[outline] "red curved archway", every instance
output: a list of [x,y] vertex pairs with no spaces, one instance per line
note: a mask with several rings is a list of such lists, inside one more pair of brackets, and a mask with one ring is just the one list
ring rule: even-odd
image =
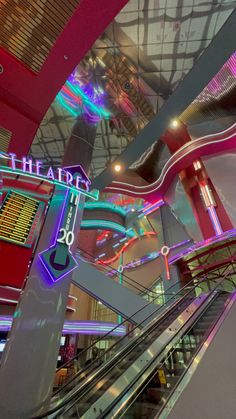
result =
[[7,151],[13,151],[20,156],[27,154],[37,129],[49,106],[69,75],[78,63],[115,16],[129,0],[82,0],[78,5],[73,14],[56,40],[40,71],[36,74],[28,68],[11,54],[2,48],[0,48],[0,63],[4,70],[0,75],[0,126],[10,131],[13,134]]

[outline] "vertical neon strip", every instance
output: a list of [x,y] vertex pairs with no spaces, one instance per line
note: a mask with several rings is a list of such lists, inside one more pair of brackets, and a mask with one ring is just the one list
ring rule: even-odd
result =
[[[53,247],[56,243],[60,227],[61,227],[61,223],[65,214],[66,207],[67,201],[67,199],[69,195],[69,188],[67,188],[63,202],[63,205],[60,213],[58,219],[58,221],[55,226],[53,234],[51,234],[52,240],[53,238],[52,243],[50,246],[51,247]],[[61,206],[61,203],[60,204]]]
[[0,207],[1,207],[3,199],[3,182],[2,175],[0,172]]
[[170,273],[168,260],[168,256],[164,256],[165,264],[166,274],[167,280],[170,280]]
[[[81,196],[80,192],[76,197],[76,201],[75,202],[76,208],[74,218],[73,225],[71,229],[73,233],[74,232],[75,224],[77,220],[77,215],[79,207],[80,200]],[[69,248],[71,247],[70,245]]]
[[[122,284],[123,280],[122,272],[120,272],[119,275],[119,284],[123,285]],[[119,265],[123,265],[123,255],[122,253],[120,254]],[[121,315],[118,315],[118,320],[117,318],[118,324],[121,324],[123,320]]]
[[221,235],[223,232],[221,225],[216,212],[214,206],[209,206],[207,209],[209,215],[212,222],[212,224],[214,228],[216,235]]
[[214,206],[215,204],[214,198],[212,192],[207,184],[205,180],[199,183],[200,192],[201,190],[203,200],[206,207],[207,208],[211,206]]

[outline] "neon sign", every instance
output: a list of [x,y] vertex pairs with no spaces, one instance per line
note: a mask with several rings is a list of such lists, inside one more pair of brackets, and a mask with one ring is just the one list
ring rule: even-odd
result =
[[61,219],[59,223],[57,234],[54,244],[49,248],[39,254],[39,258],[44,266],[53,282],[56,282],[73,270],[78,266],[77,262],[71,253],[70,248],[74,241],[74,230],[80,196],[79,192],[76,194],[69,190],[68,190],[64,204],[64,208],[62,214]]
[[31,247],[33,244],[36,232],[39,227],[40,220],[43,210],[44,204],[41,202],[14,191],[9,191],[0,209],[0,240],[8,241],[26,247]]
[[2,157],[8,159],[10,169],[17,172],[19,171],[33,176],[46,178],[47,180],[52,181],[58,182],[65,185],[70,188],[74,188],[81,192],[89,192],[90,188],[91,182],[81,165],[67,167],[54,169],[52,166],[45,168],[40,160],[35,160],[35,163],[31,158],[23,157],[22,156],[22,160],[18,160],[16,154],[12,153],[9,153],[9,156],[4,155],[0,155]]
[[[6,154],[0,152],[0,156],[8,161],[8,166],[4,166],[0,167],[0,174],[10,173],[19,176],[23,175],[30,178],[35,178],[41,182],[45,180],[50,183],[61,186],[65,188],[65,197],[61,214],[57,229],[56,238],[50,247],[38,254],[40,260],[47,272],[53,282],[56,282],[78,266],[76,259],[73,256],[70,249],[74,241],[75,237],[74,230],[79,208],[80,196],[84,195],[96,200],[98,199],[98,190],[89,191],[91,183],[81,165],[77,165],[68,167],[54,169],[53,167],[46,168],[41,161],[37,160],[33,161],[31,158],[23,157],[21,160],[17,159],[16,154],[12,153]],[[14,233],[5,226],[1,229],[12,239],[19,236],[23,244],[28,245],[23,234],[19,229],[17,224]],[[25,214],[27,212],[28,219],[30,214],[27,207],[24,211],[23,216],[27,218]],[[4,223],[10,228],[12,226],[4,220]],[[31,229],[30,232],[30,240],[33,237]],[[37,216],[34,220],[37,226]],[[14,208],[14,215],[16,211]]]
[[89,122],[97,123],[102,119],[109,119],[111,115],[110,112],[105,109],[104,104],[104,92],[101,86],[95,87],[89,84],[83,86],[76,75],[76,73],[72,73],[71,75],[56,97],[57,102],[67,110],[71,114],[76,117],[82,114],[85,115]]

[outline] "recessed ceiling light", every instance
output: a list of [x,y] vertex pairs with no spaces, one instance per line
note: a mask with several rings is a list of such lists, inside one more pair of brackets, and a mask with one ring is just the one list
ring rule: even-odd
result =
[[119,164],[115,164],[114,167],[114,171],[118,173],[119,172],[121,171],[121,165]]
[[178,119],[173,119],[170,124],[171,128],[177,128],[179,126],[179,122]]

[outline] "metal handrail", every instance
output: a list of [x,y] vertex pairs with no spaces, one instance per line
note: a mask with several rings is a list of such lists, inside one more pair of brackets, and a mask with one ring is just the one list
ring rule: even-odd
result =
[[[227,281],[231,282],[231,279],[228,279],[227,276],[230,275],[233,269],[232,267],[229,272],[227,272],[224,276],[219,282],[211,291],[210,289],[210,295],[216,291],[219,286],[225,281]],[[191,327],[191,329],[194,325],[199,319],[196,319],[196,320]],[[164,409],[164,405],[158,413],[159,416],[160,412]],[[160,366],[160,368],[165,363],[163,362]],[[172,394],[172,391],[168,398],[169,399]],[[116,404],[117,404],[118,401],[116,401],[113,406]],[[136,388],[135,392],[139,391]],[[205,343],[203,342],[201,346]],[[124,413],[128,410],[126,409]],[[229,295],[231,294],[233,293],[229,293]],[[130,407],[129,405],[128,408]],[[188,330],[189,332],[189,329]],[[200,351],[200,348],[199,349]]]
[[[213,330],[217,327],[218,323],[224,314],[224,311],[222,311],[217,318],[214,323],[206,332],[204,336],[205,340],[202,341],[196,349],[194,356],[196,357],[205,345],[206,341],[211,334]],[[190,367],[193,361],[193,357],[188,363],[185,371],[181,377],[176,383],[172,389],[166,400],[166,402],[161,408],[158,413],[158,416],[162,413],[165,408],[167,403],[170,399],[178,387],[180,383],[189,370]],[[231,295],[231,299],[228,301],[227,299],[227,303],[226,308],[231,304],[232,300],[232,298],[234,298],[233,294],[234,292],[233,291],[228,294]],[[190,330],[193,328],[197,321],[196,319],[196,322],[192,325]],[[160,367],[160,368],[164,365],[163,361]],[[218,326],[217,330],[218,330],[220,326]],[[190,332],[188,330],[186,333]],[[228,281],[231,282],[231,280]]]
[[[87,352],[99,342],[110,335],[111,336],[114,331],[121,326],[127,322],[132,321],[134,316],[135,316],[150,305],[156,300],[161,297],[171,295],[173,296],[173,294],[169,294],[169,291],[177,285],[179,284],[179,281],[177,281],[168,288],[167,291],[160,294],[156,297],[155,297],[141,308],[134,313],[130,316],[125,319],[120,323],[115,326],[109,331],[100,337],[94,342],[86,348],[85,348],[78,354],[77,354],[68,361],[59,367],[56,371],[57,372],[64,368],[66,368],[70,363],[79,358]],[[189,284],[193,282],[194,281],[191,281],[179,290],[178,293],[174,294],[174,296],[176,295],[189,286]],[[158,308],[160,309],[168,303],[171,299],[171,297],[168,301],[163,304]],[[122,339],[128,335],[127,333],[125,336],[120,339],[117,343]],[[133,332],[134,328],[133,330],[129,333]]]
[[[231,282],[231,280],[226,278],[231,272],[233,270],[231,269],[229,273],[228,271],[215,287],[212,291],[211,289],[210,292],[209,296],[213,294],[222,283],[223,282],[226,280],[230,282]],[[208,336],[214,328],[216,323],[221,318],[223,313],[221,311],[221,313],[214,324],[214,325],[208,332]],[[64,413],[67,413],[78,401],[78,399],[77,398],[74,402]],[[196,354],[197,353],[200,353],[199,352],[204,345],[204,342],[202,342],[197,350]],[[191,328],[195,325],[198,320],[199,322],[199,318],[194,321],[193,325],[191,325]],[[158,418],[161,411],[162,412],[165,407],[164,405],[159,412],[158,410]],[[112,404],[113,407],[109,408],[109,411],[111,411],[116,403]],[[163,361],[158,368],[162,368],[161,367],[164,363]],[[169,395],[168,400],[171,397],[174,391]],[[124,414],[128,411],[127,410],[131,405],[131,403],[125,411]],[[174,389],[176,389],[178,385],[178,383],[177,382]],[[230,304],[230,301],[229,301],[226,307]],[[151,376],[149,381],[152,379],[153,375]],[[205,312],[207,308],[203,311],[203,313]],[[106,414],[109,412],[102,412]],[[229,293],[229,295],[231,294],[233,293]],[[185,375],[187,371],[188,370],[186,370]],[[190,330],[189,328],[188,331]],[[136,392],[138,391],[137,389]],[[141,393],[140,391],[139,394]],[[155,418],[157,417],[156,415]]]
[[[155,328],[157,319],[154,319],[148,324],[147,328],[148,329],[144,328],[134,342],[132,341],[129,342],[120,349],[120,351],[115,354],[113,358],[108,360],[108,361],[95,371],[95,373],[90,382],[97,376],[98,376],[102,373],[103,369],[106,369],[109,365],[118,359],[124,350],[125,351],[130,350],[137,345],[139,340],[143,337],[144,334],[149,334],[150,330],[155,324]],[[85,388],[88,382],[82,382],[75,392],[72,391],[69,395],[66,395],[64,399],[60,400],[55,407],[42,414],[36,417],[37,419],[46,417],[48,415],[54,413],[60,409],[60,410],[71,400],[80,392]],[[127,337],[131,333],[136,329],[140,327],[149,318],[163,307],[160,307],[148,316],[141,322],[131,331],[108,349],[105,353],[110,352],[119,342]],[[84,373],[88,368],[80,371],[70,380],[62,387],[54,395],[65,388],[75,380],[79,375],[84,374],[83,378],[87,377]],[[182,301],[193,291],[200,286],[199,283],[193,286],[186,294],[175,303],[178,304]],[[159,317],[158,320],[159,321],[168,316],[175,306],[172,305],[169,310],[168,310]],[[168,300],[168,302],[173,298],[175,298],[178,293],[189,287],[193,280],[187,284],[180,290],[173,297]],[[95,364],[98,360],[104,356],[104,354],[98,358],[93,361],[89,366],[89,368]],[[203,278],[200,282],[204,282],[205,278]],[[92,373],[92,371],[89,372]]]
[[[215,289],[210,290],[210,295],[212,295],[218,287],[218,285],[219,287],[226,278],[227,281],[226,277],[231,273],[229,272],[227,272],[223,278],[220,281],[214,288]],[[183,300],[186,296],[187,295],[193,291],[193,290],[199,286],[199,284],[195,285],[181,300]],[[73,405],[69,407],[70,408],[65,411],[67,412],[72,406],[73,408],[74,404],[78,402],[78,398],[77,397]],[[76,394],[74,394],[67,402],[71,402],[69,401],[73,399],[73,397],[76,397]],[[80,400],[82,396],[83,398],[83,393],[80,397]],[[66,402],[65,401],[64,405],[68,404]],[[63,407],[59,408],[60,410],[64,407],[62,406]],[[138,344],[135,341],[136,345]],[[138,339],[140,337],[139,335]],[[106,365],[102,366],[105,367],[105,366]],[[82,384],[81,388],[83,386]],[[98,373],[99,375],[99,370]],[[94,378],[93,376],[92,379]]]
[[[158,275],[160,276],[155,280],[154,280],[149,289],[150,291],[150,293],[157,294],[159,295],[157,296],[159,297],[163,295],[164,293],[165,292],[159,293],[160,294],[156,293],[158,292],[152,291],[154,287],[155,288],[162,280],[162,275]],[[143,291],[138,295],[145,296],[149,294],[144,292],[146,291]],[[176,282],[179,283],[179,282],[180,281]],[[151,298],[153,298],[152,295]],[[166,296],[166,293],[165,294]]]
[[[131,402],[126,406],[124,411],[121,413],[122,417],[135,402],[140,394],[141,394],[155,376],[157,373],[157,369],[160,370],[164,368],[162,367],[165,367],[166,360],[167,360],[171,357],[175,350],[175,346],[174,345],[164,358],[164,360],[160,361],[160,362],[157,367],[155,365],[154,371],[149,375],[148,379],[145,383],[144,386],[140,386],[140,389],[138,389],[134,392],[136,393],[135,398],[131,396]],[[160,414],[165,408],[168,401],[172,396],[176,389],[178,388],[180,379],[177,382],[171,390],[171,392],[168,396],[166,400],[165,399],[166,403],[158,410],[158,416],[159,418]],[[181,339],[188,334],[190,330],[194,327],[199,320],[199,318],[197,318],[191,326],[191,328],[187,329],[184,335],[181,336]],[[199,344],[199,345],[194,353],[193,356],[197,354],[201,349],[204,344],[204,341]],[[211,331],[215,326],[214,324],[209,331],[207,332],[208,336],[211,332]],[[222,315],[222,311],[216,321],[217,322]],[[208,305],[206,308],[201,314],[204,314],[205,312],[208,308]],[[192,363],[192,359],[188,362],[188,366]],[[188,367],[185,373],[184,374],[187,372]]]

